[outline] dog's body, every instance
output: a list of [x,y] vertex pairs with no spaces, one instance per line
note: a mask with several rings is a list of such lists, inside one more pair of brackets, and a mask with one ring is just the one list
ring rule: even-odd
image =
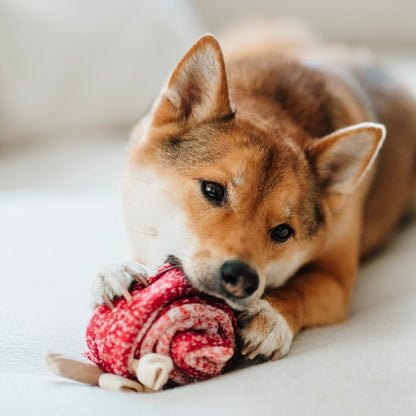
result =
[[[226,49],[226,64],[216,39],[208,35],[201,38],[179,63],[149,116],[140,123],[133,134],[123,186],[125,216],[131,244],[130,258],[154,268],[168,257],[181,264],[191,283],[202,290],[224,298],[236,309],[246,311],[242,321],[243,352],[252,357],[261,354],[268,358],[277,358],[287,353],[294,335],[302,328],[339,322],[346,317],[360,257],[372,252],[385,242],[408,207],[416,188],[416,104],[404,90],[366,63],[350,52],[301,41],[283,43],[274,35],[245,46],[237,45]],[[96,283],[96,302],[124,293],[135,273],[120,266],[100,275]],[[382,148],[385,132],[385,124],[388,138]]]

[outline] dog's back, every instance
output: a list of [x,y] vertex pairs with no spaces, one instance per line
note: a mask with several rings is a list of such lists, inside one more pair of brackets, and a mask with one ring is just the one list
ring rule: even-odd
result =
[[416,103],[413,97],[406,91],[404,87],[376,68],[368,68],[357,71],[357,78],[370,99],[378,120],[386,126],[387,132],[387,138],[379,154],[374,178],[366,200],[364,214],[364,226],[362,240],[362,254],[369,254],[387,239],[401,218],[411,208],[411,204],[416,193]]

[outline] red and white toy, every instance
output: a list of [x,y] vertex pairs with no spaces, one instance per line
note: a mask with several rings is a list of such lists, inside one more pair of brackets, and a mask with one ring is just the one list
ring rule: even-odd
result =
[[112,389],[126,389],[140,391],[158,391],[169,381],[180,385],[217,376],[223,373],[234,354],[236,349],[237,322],[231,309],[221,300],[198,292],[189,284],[180,268],[169,264],[160,268],[153,276],[149,277],[147,286],[139,283],[132,288],[130,300],[116,298],[113,309],[104,304],[97,307],[89,323],[86,334],[89,351],[84,354],[96,365],[87,364],[72,360],[56,354],[49,354],[48,359],[49,366],[57,374],[86,383]]

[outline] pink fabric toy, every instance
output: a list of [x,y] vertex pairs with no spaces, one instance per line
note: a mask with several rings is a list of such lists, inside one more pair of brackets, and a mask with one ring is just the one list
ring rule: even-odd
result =
[[171,265],[165,265],[148,279],[149,285],[136,284],[131,291],[132,299],[116,298],[113,310],[106,305],[97,306],[87,329],[87,343],[89,350],[85,355],[105,373],[98,371],[97,376],[88,382],[82,374],[89,373],[91,365],[78,363],[60,356],[52,355],[48,357],[49,365],[55,373],[89,383],[112,389],[130,389],[140,391],[153,391],[161,389],[168,380],[177,384],[185,384],[198,380],[203,380],[222,374],[235,352],[237,324],[234,314],[228,306],[222,301],[207,295],[199,293],[188,283],[181,269]]

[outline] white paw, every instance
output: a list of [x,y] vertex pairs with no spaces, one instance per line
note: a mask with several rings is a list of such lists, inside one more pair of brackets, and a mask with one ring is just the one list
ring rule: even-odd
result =
[[147,286],[147,278],[149,275],[148,269],[144,266],[134,261],[130,261],[122,264],[109,265],[92,280],[91,303],[94,308],[101,304],[106,304],[111,307],[113,307],[112,300],[117,297],[123,296],[128,300],[132,299],[129,290],[133,282],[139,282],[146,286]]
[[276,360],[286,355],[289,351],[293,338],[293,334],[285,318],[278,312],[265,300],[260,299],[249,311],[247,311],[242,319],[243,323],[243,327],[241,334],[244,344],[242,350],[242,354],[252,359],[259,355],[263,355],[266,359]]

